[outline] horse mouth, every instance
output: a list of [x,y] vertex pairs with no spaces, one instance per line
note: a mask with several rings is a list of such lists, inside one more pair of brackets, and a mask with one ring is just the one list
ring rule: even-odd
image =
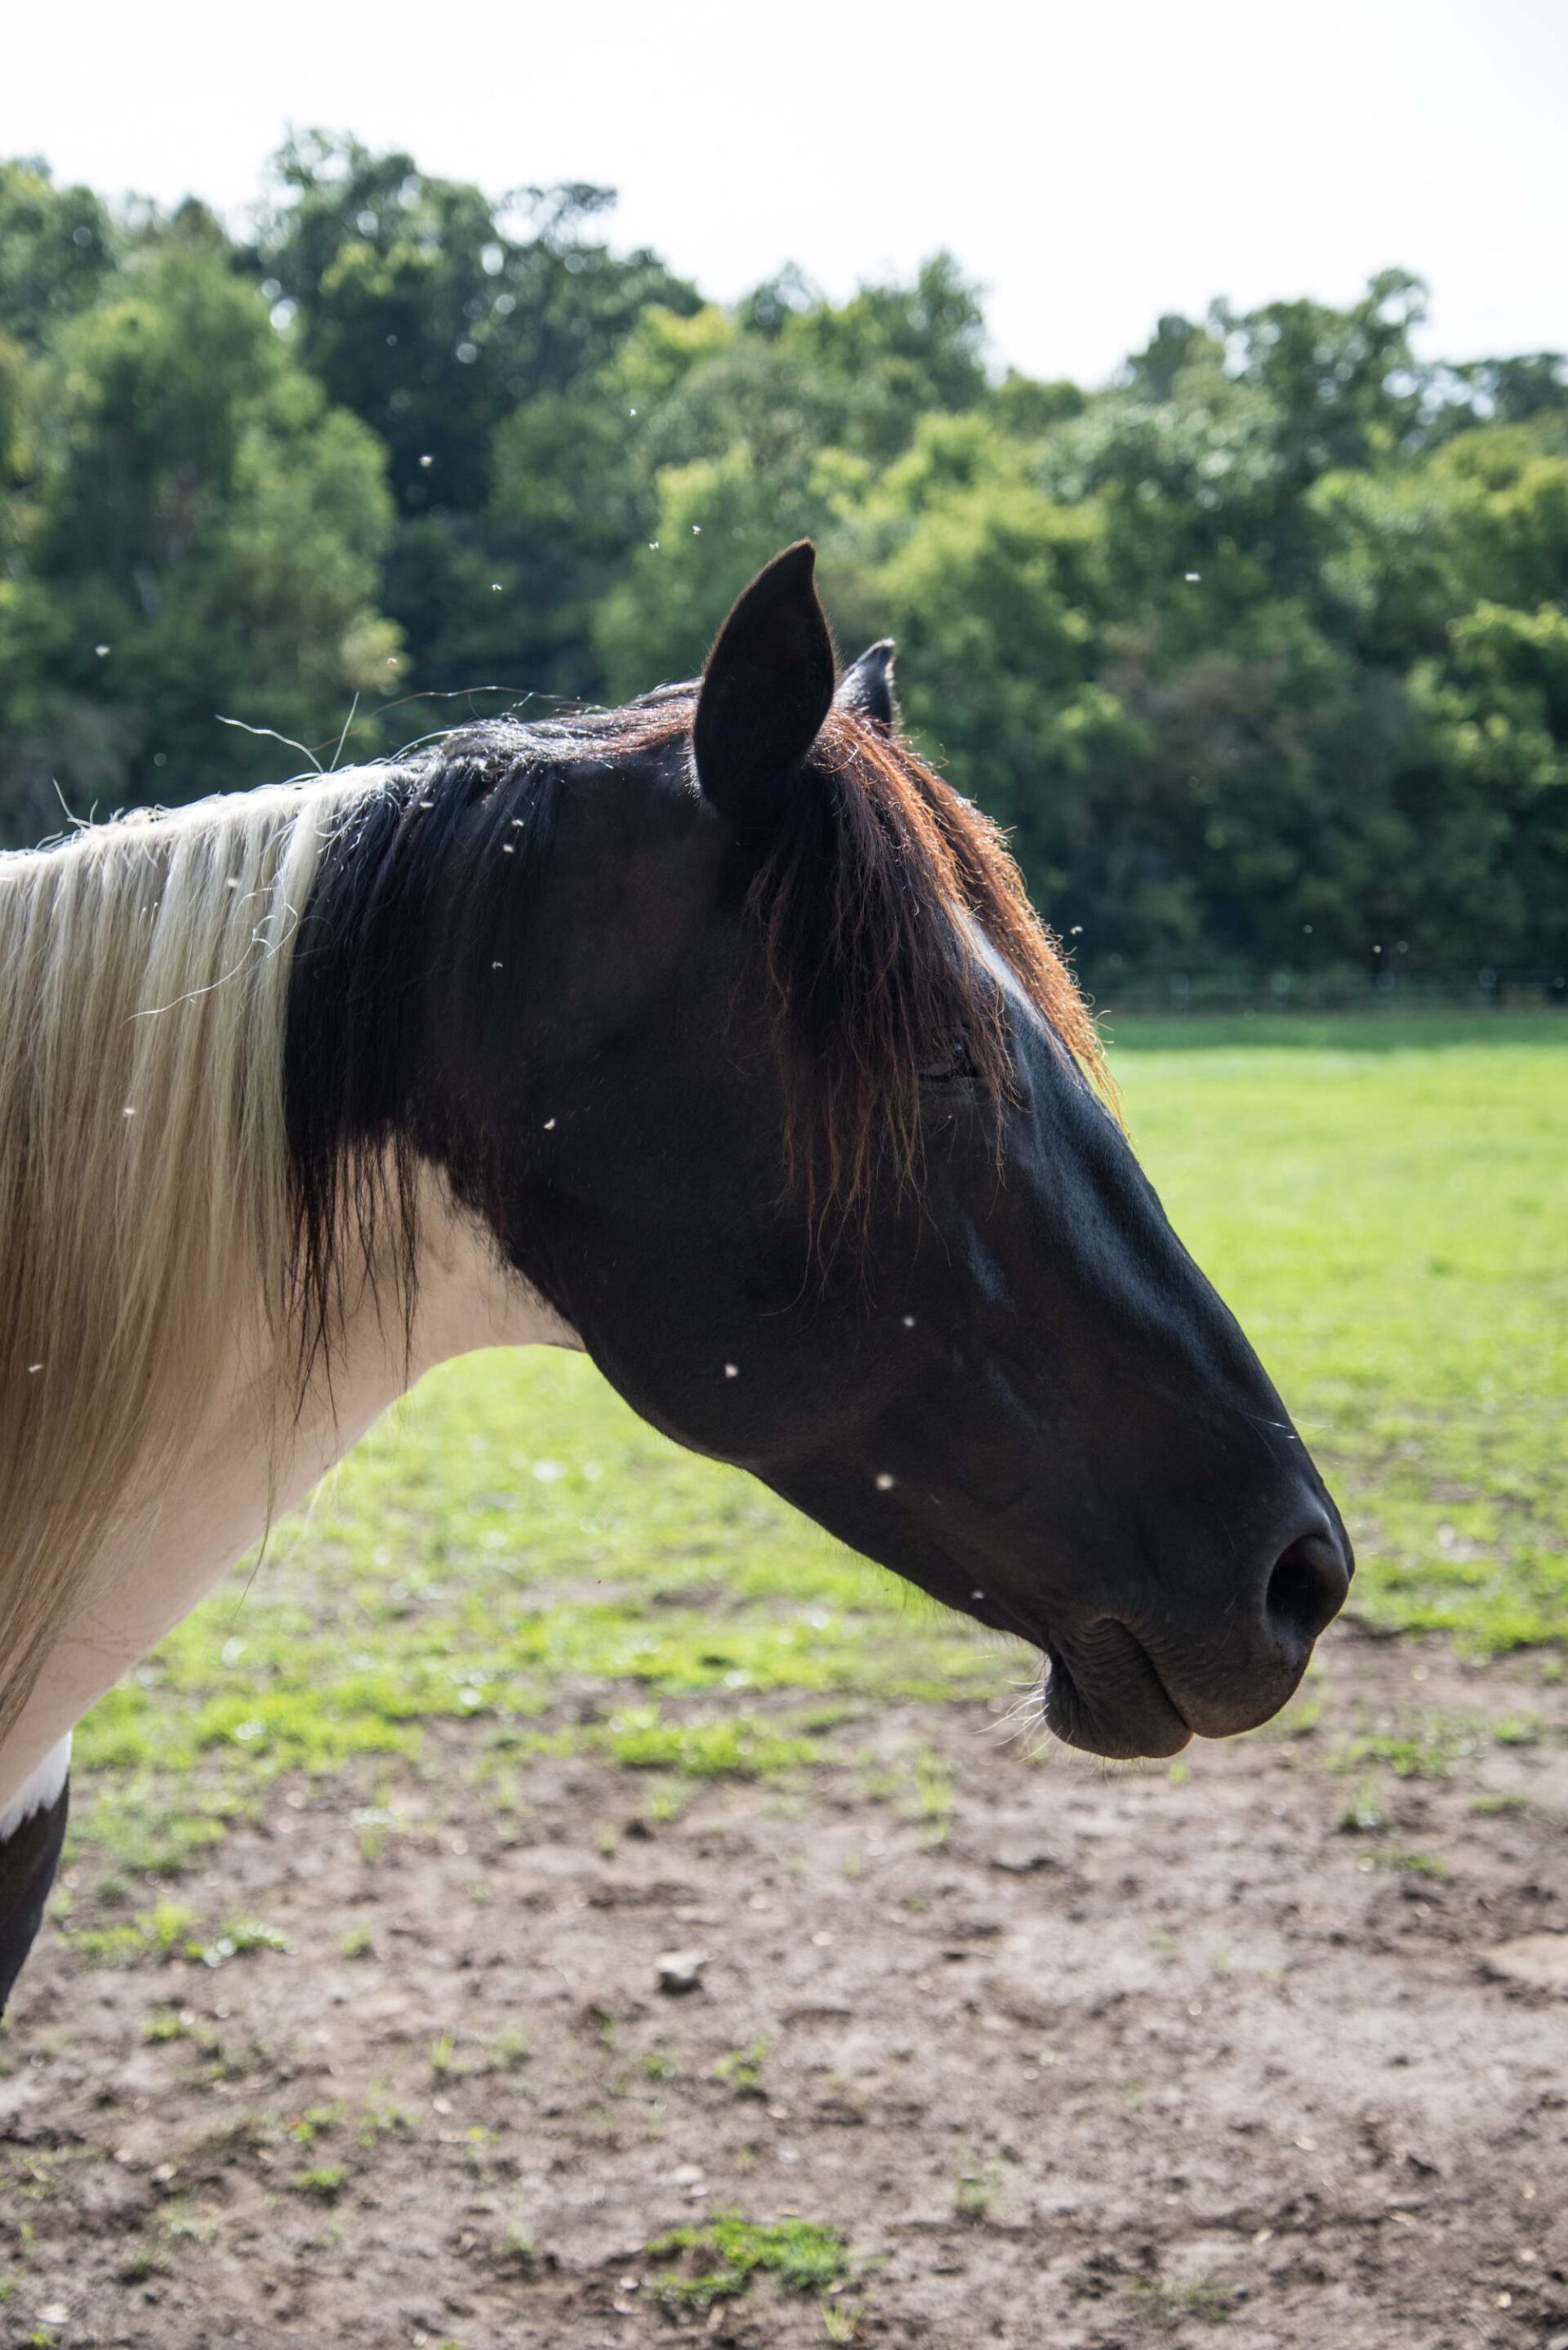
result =
[[1188,1744],[1193,1733],[1144,1648],[1126,1627],[1107,1617],[1075,1639],[1071,1657],[1060,1644],[1046,1646],[1047,1669],[1041,1708],[1046,1727],[1065,1744],[1109,1760],[1163,1759],[1175,1755]]

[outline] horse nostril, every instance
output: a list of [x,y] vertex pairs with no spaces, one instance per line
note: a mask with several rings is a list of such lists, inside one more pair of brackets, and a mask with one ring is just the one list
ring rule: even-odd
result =
[[1349,1590],[1349,1571],[1340,1545],[1327,1531],[1316,1530],[1295,1538],[1282,1553],[1272,1572],[1265,1596],[1265,1616],[1271,1630],[1293,1649],[1305,1650],[1339,1610]]

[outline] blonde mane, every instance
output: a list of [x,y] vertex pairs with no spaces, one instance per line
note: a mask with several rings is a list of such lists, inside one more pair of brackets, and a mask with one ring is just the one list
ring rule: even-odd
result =
[[284,1066],[286,1020],[294,939],[325,848],[348,812],[383,784],[380,772],[360,771],[118,818],[43,850],[0,856],[0,1742],[16,1721],[52,1645],[96,1595],[125,1522],[151,1504],[199,1411],[223,1351],[244,1328],[260,1340],[254,1367],[260,1411],[288,1409],[299,1358],[284,1341],[294,1307]]

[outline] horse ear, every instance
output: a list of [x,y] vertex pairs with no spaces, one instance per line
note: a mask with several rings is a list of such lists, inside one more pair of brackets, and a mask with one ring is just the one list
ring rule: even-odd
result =
[[835,695],[836,704],[857,714],[887,732],[892,733],[897,716],[893,688],[894,642],[885,639],[872,645],[845,671]]
[[814,586],[815,547],[803,540],[780,554],[742,591],[719,631],[704,671],[692,731],[697,778],[705,795],[726,815],[744,822],[766,821],[783,803],[790,777],[815,741],[833,703],[836,661],[831,636]]

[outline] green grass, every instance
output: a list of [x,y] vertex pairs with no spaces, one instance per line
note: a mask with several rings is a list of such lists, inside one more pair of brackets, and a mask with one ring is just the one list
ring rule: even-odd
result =
[[763,2095],[763,2074],[768,2045],[765,2037],[760,2036],[747,2046],[731,2051],[719,2058],[712,2068],[714,2076],[728,2086],[736,2096],[758,2097]]
[[301,2170],[292,2176],[287,2182],[294,2190],[327,2200],[335,2199],[347,2183],[348,2174],[346,2166],[338,2164],[315,2166]]
[[[1346,1505],[1362,1563],[1355,1606],[1380,1627],[1448,1629],[1480,1649],[1563,1638],[1568,1622],[1568,1023],[1540,1015],[1207,1024],[1185,1043],[1182,1023],[1127,1024],[1116,1059],[1134,1132],[1178,1228],[1237,1311]],[[1262,1041],[1232,1041],[1246,1027]]]
[[[275,1929],[251,1920],[233,1920],[213,1936],[183,1904],[161,1901],[151,1911],[139,1913],[132,1921],[78,1930],[64,1928],[66,1944],[101,1966],[131,1966],[145,1959],[177,1954],[215,1970],[233,1959],[258,1951],[287,1952],[287,1939]],[[161,2029],[156,2036],[171,2036]]]
[[[682,1781],[798,1774],[825,1753],[824,1731],[867,1700],[950,1698],[1003,1683],[1013,1668],[991,1640],[855,1558],[745,1477],[682,1453],[633,1418],[584,1359],[541,1352],[473,1357],[439,1372],[367,1440],[314,1503],[93,1711],[78,1742],[83,1830],[127,1874],[178,1874],[283,1771],[325,1775],[353,1764],[389,1789],[420,1756],[432,1718],[473,1719],[475,1766],[504,1809],[534,1753],[583,1752],[661,1776],[646,1799],[651,1814],[677,1812]],[[1479,1650],[1561,1640],[1568,1625],[1568,1024],[1542,1017],[1122,1023],[1115,1056],[1136,1141],[1179,1229],[1240,1315],[1345,1505],[1362,1561],[1354,1606],[1385,1630],[1444,1629]],[[367,1851],[404,1823],[375,1808],[364,1814]],[[118,1932],[126,1957],[160,1947],[140,1921]]]
[[687,2261],[685,2272],[663,2277],[656,2289],[660,2302],[671,2311],[709,2310],[717,2303],[743,2293],[757,2273],[772,2274],[785,2291],[822,2294],[851,2275],[850,2250],[840,2230],[799,2217],[770,2223],[752,2223],[734,2214],[716,2214],[707,2223],[673,2230],[649,2243],[647,2255],[657,2262]]

